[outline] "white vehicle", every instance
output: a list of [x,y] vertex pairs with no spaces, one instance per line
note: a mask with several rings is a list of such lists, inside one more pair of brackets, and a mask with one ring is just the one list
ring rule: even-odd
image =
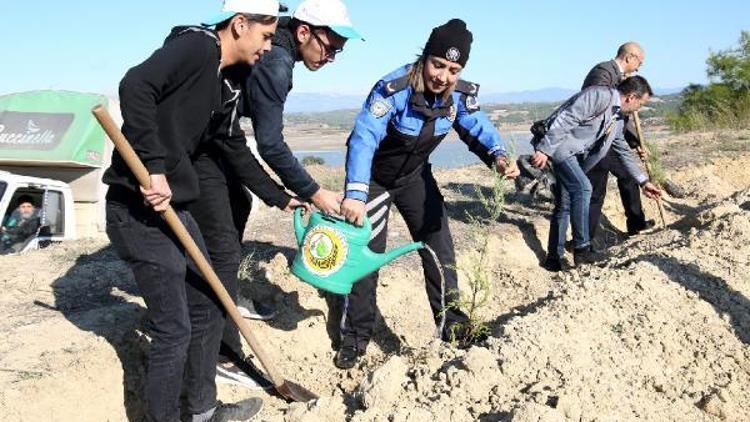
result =
[[[121,122],[118,103],[102,95],[76,92],[42,90],[0,95],[0,213],[3,241],[0,246],[7,254],[44,246],[52,242],[102,236],[105,229],[105,196],[107,188],[102,182],[102,176],[110,161],[113,146],[91,113],[93,106],[104,105],[117,122]],[[29,222],[33,212],[32,226],[19,228],[18,222]],[[33,238],[25,242],[17,241],[24,236]],[[25,204],[19,208],[19,199],[24,199]],[[31,234],[33,225],[39,229]]]
[[[76,239],[76,227],[73,196],[72,192],[68,184],[60,181],[49,179],[18,175],[4,171],[0,171],[0,215],[2,215],[2,226],[0,226],[0,254],[19,253],[38,248],[48,246],[52,242]],[[28,218],[20,218],[22,202],[28,207],[29,201],[34,209]]]

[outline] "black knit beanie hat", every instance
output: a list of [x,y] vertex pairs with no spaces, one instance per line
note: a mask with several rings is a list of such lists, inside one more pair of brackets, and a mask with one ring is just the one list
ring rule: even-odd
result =
[[464,67],[468,60],[473,39],[472,33],[466,27],[466,23],[460,19],[452,19],[446,23],[433,29],[424,49],[424,54],[443,58],[459,64]]

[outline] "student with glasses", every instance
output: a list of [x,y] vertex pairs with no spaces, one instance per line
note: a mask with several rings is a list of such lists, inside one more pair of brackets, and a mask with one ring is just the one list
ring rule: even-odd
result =
[[[242,99],[238,113],[251,119],[259,154],[279,177],[286,188],[324,212],[334,214],[339,213],[340,194],[322,188],[310,175],[293,155],[283,136],[283,111],[289,93],[292,89],[293,75],[296,64],[300,62],[311,71],[316,71],[335,60],[336,56],[342,52],[347,40],[362,38],[352,25],[347,8],[341,0],[306,0],[299,5],[291,17],[281,17],[270,50],[254,65],[250,74],[244,76]],[[255,370],[246,360],[242,351],[239,333],[235,324],[228,322],[225,330],[218,370],[218,379],[223,382],[238,384],[254,389],[259,386],[251,376]],[[251,205],[250,198],[241,184],[235,184],[230,190],[235,226],[241,242]],[[273,318],[276,312],[274,308],[257,301],[247,300],[240,296],[238,302],[242,315],[249,319],[266,320]]]

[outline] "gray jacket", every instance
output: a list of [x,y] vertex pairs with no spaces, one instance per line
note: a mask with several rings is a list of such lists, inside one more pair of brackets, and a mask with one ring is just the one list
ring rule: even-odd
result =
[[[625,77],[615,59],[608,61],[599,63],[590,70],[584,81],[581,90],[592,86],[606,86],[614,89]],[[635,149],[640,146],[640,142],[635,125],[633,120],[626,116],[625,121],[624,138],[631,148]]]
[[[623,137],[624,122],[620,115],[620,95],[616,89],[600,86],[594,86],[581,91],[570,99],[555,112],[545,136],[534,141],[534,149],[550,157],[553,163],[559,163],[573,156],[583,155],[583,170],[587,173],[608,153],[611,147],[623,164],[629,174],[641,184],[647,181],[648,177],[642,172]],[[610,125],[614,125],[608,136],[604,136]]]

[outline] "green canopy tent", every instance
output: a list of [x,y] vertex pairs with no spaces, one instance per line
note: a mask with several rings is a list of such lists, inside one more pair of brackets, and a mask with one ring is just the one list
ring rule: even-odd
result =
[[106,136],[91,114],[91,109],[98,104],[108,105],[109,99],[101,95],[61,91],[34,91],[0,96],[0,163],[7,165],[36,166],[51,166],[73,168],[97,168],[104,166],[106,146]]

